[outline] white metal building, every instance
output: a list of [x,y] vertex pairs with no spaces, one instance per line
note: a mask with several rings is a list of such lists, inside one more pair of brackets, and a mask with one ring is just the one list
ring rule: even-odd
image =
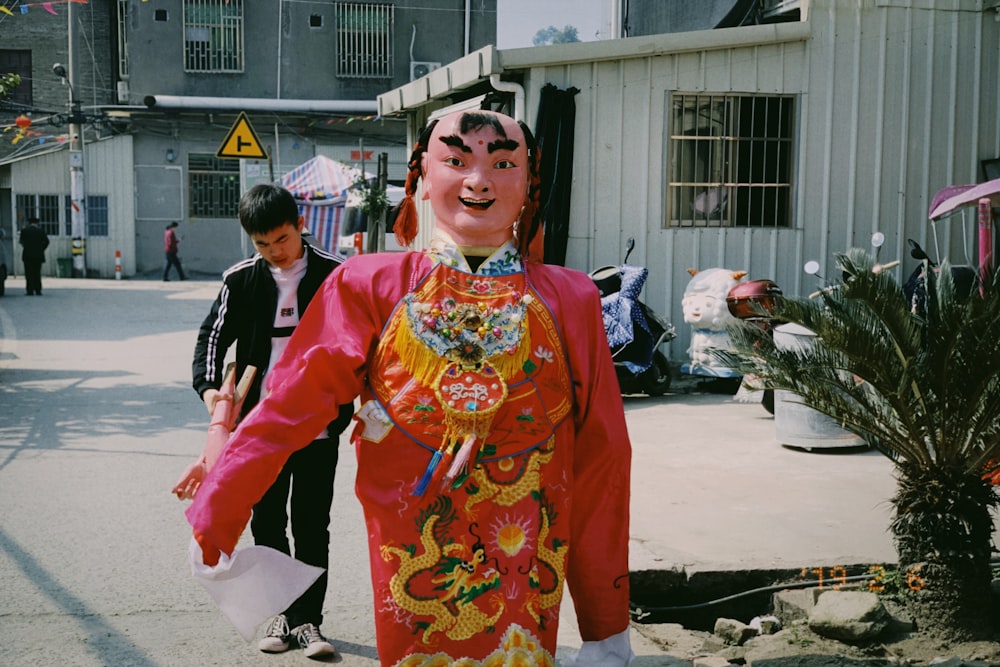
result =
[[[89,218],[86,244],[86,265],[88,275],[107,278],[116,276],[116,252],[120,252],[122,273],[126,277],[135,273],[135,183],[133,167],[133,142],[131,136],[122,135],[87,143],[83,152]],[[5,198],[17,206],[19,198],[31,199],[31,210],[47,210],[46,220],[58,229],[49,228],[50,246],[46,253],[49,262],[43,267],[43,275],[55,276],[62,269],[69,270],[69,266],[59,267],[59,261],[70,262],[72,256],[71,213],[69,208],[70,176],[68,143],[61,143],[49,152],[35,154],[8,162],[0,174],[6,176],[0,184],[0,193],[6,191]],[[15,274],[23,275],[24,270],[17,238],[17,227],[14,223],[7,231],[13,240],[12,267]]]
[[904,259],[899,271],[905,276],[916,264],[906,256],[908,237],[958,263],[975,262],[974,232],[964,236],[958,218],[937,225],[937,236],[926,218],[931,198],[942,186],[983,181],[983,162],[1000,157],[1000,2],[993,0],[801,0],[799,21],[512,50],[482,49],[378,98],[380,114],[407,114],[411,139],[433,111],[463,98],[463,92],[489,79],[522,95],[524,120],[533,128],[542,86],[577,87],[570,230],[565,264],[583,270],[620,262],[627,237],[638,240],[631,262],[650,267],[645,299],[678,326],[671,357],[682,362],[690,339],[680,304],[690,268],[722,267],[748,271],[750,279],[773,278],[789,295],[812,292],[818,279],[801,271],[806,259],[819,260],[822,276],[837,277],[833,254],[853,246],[867,247],[874,230],[886,234],[881,259]]

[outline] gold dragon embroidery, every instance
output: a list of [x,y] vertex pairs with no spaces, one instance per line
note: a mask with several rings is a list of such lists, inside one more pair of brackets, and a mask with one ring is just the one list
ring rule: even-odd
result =
[[[416,555],[417,547],[401,548],[390,545],[382,545],[379,552],[386,563],[398,558],[400,565],[390,581],[390,590],[397,604],[414,615],[434,618],[432,622],[420,621],[417,626],[424,631],[421,640],[425,645],[433,646],[435,633],[442,632],[451,640],[467,639],[495,625],[506,608],[502,595],[497,591],[489,598],[495,613],[491,616],[484,612],[474,603],[475,599],[499,588],[501,575],[494,571],[484,574],[478,571],[485,558],[483,547],[477,543],[471,550],[471,558],[464,559],[460,556],[470,552],[467,546],[453,542],[446,544],[443,536],[444,528],[456,517],[449,497],[442,496],[421,513],[418,523],[421,530],[420,544],[423,548],[423,553]],[[437,575],[429,579],[442,594],[432,598],[416,596],[410,592],[411,581],[420,573],[431,571]]]
[[552,439],[549,439],[548,449],[539,449],[531,452],[520,475],[511,483],[500,483],[491,478],[485,465],[476,465],[471,472],[470,480],[474,485],[475,490],[470,492],[464,508],[467,517],[475,522],[477,515],[476,505],[488,501],[500,506],[510,507],[541,487],[541,467],[553,458]]
[[540,564],[548,569],[554,578],[554,583],[549,587],[543,590],[537,567],[533,569],[529,577],[531,586],[538,589],[538,595],[528,599],[525,604],[525,608],[528,612],[540,626],[544,628],[545,622],[540,613],[559,604],[562,596],[566,554],[570,545],[557,539],[553,541],[553,548],[549,548],[547,542],[550,526],[550,515],[554,513],[543,497],[540,509],[542,518],[538,538],[537,558]]

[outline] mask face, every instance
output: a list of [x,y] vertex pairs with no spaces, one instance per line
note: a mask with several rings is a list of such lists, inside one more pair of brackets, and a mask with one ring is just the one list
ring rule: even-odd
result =
[[430,200],[437,225],[459,245],[498,246],[512,238],[514,224],[524,204],[529,174],[526,142],[520,127],[512,118],[489,111],[456,112],[443,118],[435,126],[423,159],[423,198]]

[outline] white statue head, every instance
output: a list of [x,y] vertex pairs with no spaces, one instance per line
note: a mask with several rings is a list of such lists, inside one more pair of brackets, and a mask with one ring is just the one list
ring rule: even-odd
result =
[[692,277],[685,290],[682,302],[684,321],[697,329],[716,331],[723,331],[734,318],[729,311],[726,298],[730,290],[746,275],[746,271],[734,271],[722,268],[712,268],[701,271],[689,269]]

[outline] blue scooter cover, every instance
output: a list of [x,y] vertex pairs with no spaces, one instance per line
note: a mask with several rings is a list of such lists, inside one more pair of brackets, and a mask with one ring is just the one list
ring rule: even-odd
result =
[[634,374],[642,373],[652,365],[652,350],[644,351],[640,356],[640,363],[617,356],[617,352],[634,341],[637,335],[636,326],[642,328],[639,337],[646,341],[653,335],[642,308],[639,303],[639,295],[648,276],[648,270],[644,267],[634,266],[625,264],[620,267],[621,287],[618,291],[601,298],[603,321],[608,341],[616,362],[622,363]]

